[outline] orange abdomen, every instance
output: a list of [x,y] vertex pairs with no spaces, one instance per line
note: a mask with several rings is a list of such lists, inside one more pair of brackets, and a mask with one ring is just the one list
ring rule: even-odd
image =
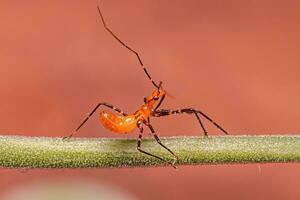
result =
[[106,111],[102,111],[100,114],[100,121],[103,125],[106,128],[111,131],[118,133],[128,133],[132,131],[136,126],[137,121],[134,116],[135,115],[121,116],[117,115],[111,112]]

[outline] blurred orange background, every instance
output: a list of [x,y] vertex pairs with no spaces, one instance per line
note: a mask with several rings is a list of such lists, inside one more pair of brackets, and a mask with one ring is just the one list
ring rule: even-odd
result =
[[[1,94],[0,107],[1,134],[62,137],[70,133],[97,102],[105,101],[123,109],[125,112],[132,113],[143,103],[143,97],[150,93],[153,87],[144,74],[135,57],[112,38],[104,29],[100,21],[96,6],[100,4],[107,23],[118,36],[141,54],[143,60],[155,81],[162,80],[166,89],[177,98],[165,101],[162,107],[169,108],[195,107],[201,109],[219,123],[233,135],[250,134],[291,134],[300,132],[299,90],[300,86],[300,38],[300,2],[291,0],[286,1],[266,0],[258,1],[218,0],[158,1],[134,0],[118,1],[114,0],[68,1],[4,1],[0,1],[0,90]],[[28,170],[23,173],[19,170],[0,170],[0,197],[19,184],[25,184],[33,180],[46,180],[51,177],[79,177],[92,178],[121,189],[137,199],[298,199],[300,179],[300,164],[263,164],[260,173],[257,165],[185,166],[176,171],[171,168],[48,170]],[[191,115],[152,119],[153,126],[160,136],[187,135],[198,135],[203,133]],[[94,116],[84,128],[78,133],[77,137],[121,137],[104,129],[98,122],[98,117]],[[212,136],[220,133],[206,122]],[[123,136],[135,138],[137,131],[132,134]]]

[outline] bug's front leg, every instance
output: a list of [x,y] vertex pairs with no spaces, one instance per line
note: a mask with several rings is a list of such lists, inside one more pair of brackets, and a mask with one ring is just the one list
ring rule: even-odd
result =
[[152,116],[157,117],[166,116],[170,115],[186,113],[187,114],[194,114],[198,121],[206,137],[208,133],[204,126],[204,125],[201,120],[199,116],[200,115],[207,119],[208,120],[219,129],[224,133],[227,134],[229,133],[218,124],[212,120],[212,119],[202,112],[202,111],[191,108],[186,108],[184,109],[176,109],[178,110],[165,109],[155,110],[155,112],[153,112]]

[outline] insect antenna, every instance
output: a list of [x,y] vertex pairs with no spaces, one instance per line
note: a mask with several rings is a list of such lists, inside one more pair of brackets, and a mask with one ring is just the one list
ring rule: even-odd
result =
[[154,86],[158,89],[159,89],[159,87],[152,79],[149,73],[145,67],[138,53],[126,44],[120,39],[119,38],[116,34],[113,33],[111,29],[107,26],[101,11],[99,6],[97,6],[101,20],[103,24],[105,29],[121,44],[126,48],[136,55],[137,58],[139,62],[145,73]]

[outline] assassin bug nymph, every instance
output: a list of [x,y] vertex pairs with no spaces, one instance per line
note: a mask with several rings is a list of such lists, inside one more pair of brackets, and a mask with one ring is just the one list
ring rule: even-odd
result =
[[[130,115],[125,113],[119,109],[108,103],[98,103],[88,115],[80,124],[73,133],[63,139],[71,138],[88,120],[97,110],[100,106],[104,106],[109,108],[119,113],[117,114],[107,111],[100,111],[100,121],[104,127],[113,132],[124,134],[131,132],[133,129],[138,128],[140,132],[137,141],[137,150],[143,153],[161,160],[170,164],[175,168],[176,168],[174,164],[178,159],[175,153],[163,144],[160,140],[158,136],[155,132],[150,122],[150,117],[158,117],[176,114],[180,114],[184,113],[189,114],[193,114],[198,121],[203,131],[205,136],[207,136],[207,131],[204,126],[200,118],[200,116],[204,117],[224,133],[228,134],[224,129],[205,114],[199,110],[191,108],[180,109],[176,110],[166,109],[159,109],[167,94],[165,90],[162,87],[162,81],[158,84],[152,80],[152,79],[146,68],[145,68],[141,59],[138,53],[118,38],[111,30],[106,24],[103,16],[99,6],[98,5],[98,9],[100,17],[105,29],[120,43],[126,48],[135,54],[140,64],[149,80],[151,81],[155,88],[155,89],[149,96],[144,98],[144,103],[134,114]],[[143,129],[143,125],[149,128],[153,136],[159,145],[160,145],[170,153],[174,156],[174,162],[169,162],[163,158],[145,151],[141,149],[141,144]]]

